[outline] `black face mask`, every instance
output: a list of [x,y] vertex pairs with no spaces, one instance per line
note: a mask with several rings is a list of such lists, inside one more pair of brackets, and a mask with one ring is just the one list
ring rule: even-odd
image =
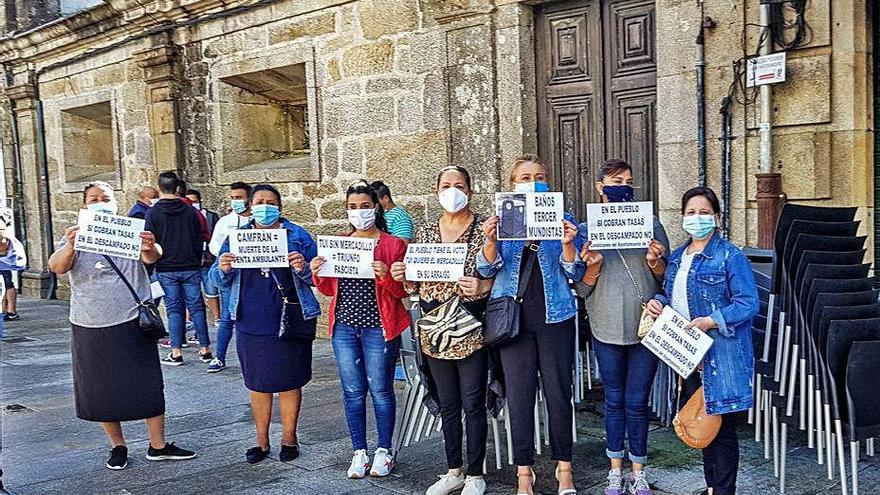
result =
[[630,185],[605,185],[603,188],[603,194],[607,197],[609,202],[630,202],[634,201],[634,188]]

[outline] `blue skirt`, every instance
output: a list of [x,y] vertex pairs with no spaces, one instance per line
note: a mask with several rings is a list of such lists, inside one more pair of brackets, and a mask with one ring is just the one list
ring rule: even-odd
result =
[[[308,383],[312,376],[312,341],[282,341],[276,336],[263,336],[250,334],[238,331],[236,335],[236,345],[245,385],[250,391],[265,393],[277,393],[299,389]],[[315,319],[302,324],[316,324]]]

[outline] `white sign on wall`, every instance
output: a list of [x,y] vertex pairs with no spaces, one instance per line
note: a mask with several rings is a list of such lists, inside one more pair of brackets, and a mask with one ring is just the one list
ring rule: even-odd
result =
[[781,52],[768,55],[754,57],[747,60],[747,87],[751,87],[784,82],[786,79],[786,52]]

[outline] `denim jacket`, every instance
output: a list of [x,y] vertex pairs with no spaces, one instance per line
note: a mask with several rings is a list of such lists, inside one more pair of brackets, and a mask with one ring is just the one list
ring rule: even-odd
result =
[[[288,252],[299,252],[304,256],[306,264],[305,269],[299,273],[291,269],[297,294],[303,313],[303,318],[307,320],[317,318],[321,313],[321,308],[312,290],[312,276],[308,262],[317,255],[316,243],[305,229],[285,219],[281,218],[281,228],[287,229]],[[237,318],[240,295],[240,270],[234,269],[226,273],[219,269],[219,260],[221,255],[229,251],[229,239],[227,238],[219,252],[217,258],[209,272],[209,280],[223,289],[230,290],[229,313],[233,321]],[[241,229],[254,229],[253,222],[250,222]]]
[[[710,316],[717,324],[718,328],[707,332],[715,341],[703,360],[703,382],[707,413],[715,415],[747,410],[753,406],[754,356],[752,342],[752,320],[759,310],[759,302],[757,288],[750,264],[745,255],[735,246],[715,233],[702,253],[695,256],[687,280],[687,295],[691,318]],[[689,240],[669,257],[665,278],[665,295],[656,295],[656,299],[665,305],[669,303],[682,255],[690,243]]]
[[[558,240],[541,241],[538,253],[538,259],[545,289],[546,321],[548,324],[562,322],[577,315],[576,300],[568,283],[569,279],[576,281],[581,279],[585,272],[585,266],[578,256],[571,262],[564,261],[562,257],[562,243]],[[520,268],[525,241],[497,241],[497,258],[490,264],[481,249],[477,257],[477,270],[481,277],[495,279],[490,298],[506,297],[515,297],[518,291]],[[576,240],[575,247],[579,253],[581,246]],[[572,216],[566,213],[566,220],[573,221]]]

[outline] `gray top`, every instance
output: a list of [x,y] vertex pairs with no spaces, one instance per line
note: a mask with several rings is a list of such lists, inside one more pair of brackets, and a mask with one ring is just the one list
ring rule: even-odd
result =
[[[118,325],[135,319],[138,315],[137,305],[131,292],[102,255],[77,251],[73,265],[69,272],[70,290],[70,322],[81,327],[102,328]],[[143,301],[151,299],[150,281],[144,264],[139,260],[135,260],[113,257],[112,259]],[[66,239],[61,245],[66,245]]]
[[[617,345],[632,345],[640,342],[637,335],[639,321],[642,311],[642,304],[621,259],[622,255],[630,269],[646,302],[661,290],[661,282],[657,281],[647,265],[645,258],[647,249],[628,249],[624,250],[604,250],[602,267],[595,286],[590,286],[582,281],[577,281],[575,288],[578,294],[585,298],[587,311],[593,336],[602,343]],[[655,216],[654,221],[654,238],[663,244],[667,255],[669,254],[669,243],[666,231]]]

